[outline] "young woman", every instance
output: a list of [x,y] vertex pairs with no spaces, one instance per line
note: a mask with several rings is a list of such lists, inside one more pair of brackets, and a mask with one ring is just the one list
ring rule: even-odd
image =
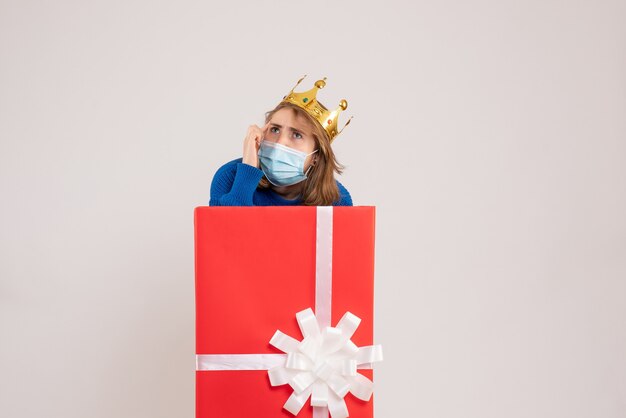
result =
[[[346,188],[334,178],[334,172],[341,174],[345,167],[338,163],[330,145],[336,134],[336,119],[340,109],[344,111],[348,104],[343,99],[339,109],[329,113],[323,106],[315,108],[305,106],[319,104],[315,98],[316,92],[325,85],[324,80],[318,80],[312,90],[302,93],[293,93],[293,89],[274,109],[266,113],[264,126],[251,125],[248,129],[243,146],[243,157],[230,161],[218,169],[212,181],[209,206],[273,206],[298,205],[321,206],[352,206],[352,199]],[[318,119],[327,122],[329,126],[325,128]]]

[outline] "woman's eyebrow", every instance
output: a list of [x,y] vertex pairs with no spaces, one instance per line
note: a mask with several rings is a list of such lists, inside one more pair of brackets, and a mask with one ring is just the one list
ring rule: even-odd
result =
[[[287,127],[291,130],[300,133],[304,133],[304,131],[291,127]],[[283,128],[283,126],[275,123],[270,123],[270,125],[275,126],[279,128]]]

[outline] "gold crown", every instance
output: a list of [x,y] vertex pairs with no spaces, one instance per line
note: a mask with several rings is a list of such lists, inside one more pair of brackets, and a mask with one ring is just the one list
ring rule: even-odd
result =
[[316,95],[318,90],[323,88],[326,84],[326,78],[316,81],[314,87],[310,90],[298,93],[293,91],[307,75],[304,75],[291,90],[289,94],[283,97],[281,102],[286,102],[294,104],[303,109],[317,121],[327,132],[331,143],[343,130],[350,122],[352,118],[352,116],[338,133],[337,128],[338,116],[340,112],[347,109],[347,101],[342,99],[337,109],[330,111],[316,99]]

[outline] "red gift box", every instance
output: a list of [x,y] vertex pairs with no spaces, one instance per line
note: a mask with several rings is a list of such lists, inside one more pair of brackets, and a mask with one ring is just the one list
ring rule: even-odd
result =
[[[362,319],[350,340],[358,347],[373,346],[374,242],[375,228],[375,206],[341,207],[299,207],[199,207],[195,208],[196,346],[197,359],[223,358],[223,367],[196,370],[196,418],[293,417],[282,405],[295,393],[291,385],[272,386],[267,373],[272,364],[249,367],[244,360],[248,356],[274,361],[287,356],[269,342],[278,330],[298,340],[304,339],[295,314],[310,308],[315,309],[321,327],[338,324],[347,311]],[[353,392],[344,396],[345,404],[352,418],[373,418],[373,397],[368,402],[353,396]],[[296,416],[305,418],[327,416],[327,409],[312,408],[309,399]],[[358,373],[373,380],[373,370],[359,366]]]

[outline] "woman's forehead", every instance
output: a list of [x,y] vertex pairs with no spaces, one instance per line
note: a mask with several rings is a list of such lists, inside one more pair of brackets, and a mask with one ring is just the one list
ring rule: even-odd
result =
[[310,125],[303,115],[301,115],[288,108],[284,108],[275,112],[270,119],[270,122],[280,125],[283,127],[296,129],[300,131],[310,131]]

